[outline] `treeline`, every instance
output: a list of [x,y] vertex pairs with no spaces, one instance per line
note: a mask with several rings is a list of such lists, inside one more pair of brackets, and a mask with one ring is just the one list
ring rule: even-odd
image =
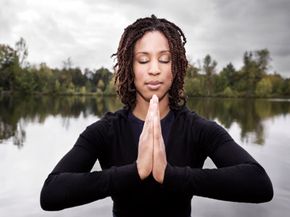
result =
[[190,65],[187,71],[185,82],[185,88],[187,95],[194,96],[212,96],[235,97],[290,97],[290,78],[284,79],[281,75],[276,72],[273,74],[268,73],[271,59],[269,49],[262,49],[255,51],[246,51],[243,56],[243,66],[238,70],[230,63],[217,73],[216,69],[217,63],[210,55],[206,55],[202,62],[202,66],[197,67],[194,65]]
[[[14,48],[4,44],[0,44],[0,93],[48,94],[78,94],[85,95],[90,94],[113,95],[115,94],[114,80],[113,73],[109,70],[105,68],[95,69],[92,70],[87,68],[82,71],[79,67],[74,67],[70,58],[64,61],[61,69],[55,68],[51,68],[44,63],[37,65],[31,65],[26,61],[28,54],[28,49],[24,39],[20,38],[16,43]],[[279,73],[270,74],[268,72],[271,60],[270,53],[267,49],[245,52],[243,58],[243,66],[238,70],[230,63],[219,72],[217,70],[217,63],[210,55],[206,55],[199,66],[195,64],[190,64],[186,72],[185,85],[185,91],[188,96],[211,96],[234,97],[290,97],[290,78],[283,78]]]
[[27,45],[25,41],[22,37],[15,45],[14,49],[8,45],[0,44],[0,92],[11,93],[38,94],[70,94],[68,95],[77,94],[107,94],[105,95],[115,94],[113,75],[108,69],[104,68],[93,70],[87,68],[83,71],[78,67],[73,67],[71,59],[69,58],[63,62],[63,66],[61,69],[55,68],[50,68],[45,62],[38,65],[30,65],[26,60],[28,53]]

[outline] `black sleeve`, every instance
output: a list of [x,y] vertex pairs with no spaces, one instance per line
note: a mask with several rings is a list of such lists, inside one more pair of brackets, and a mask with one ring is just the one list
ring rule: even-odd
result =
[[102,131],[107,130],[101,121],[94,125],[89,127],[82,133],[73,147],[60,161],[46,179],[42,189],[40,199],[41,207],[45,210],[60,210],[66,208],[84,204],[116,194],[138,186],[140,180],[137,169],[136,163],[118,167],[112,167],[106,170],[90,172],[97,159],[101,146],[105,144],[105,140]]
[[270,180],[264,169],[241,147],[237,144],[234,141],[226,131],[220,126],[213,122],[209,122],[203,132],[200,141],[205,148],[204,152],[210,157],[217,167],[214,169],[202,169],[186,167],[174,167],[168,164],[165,171],[164,186],[168,189],[172,189],[180,193],[185,192],[191,196],[195,195],[200,196],[223,200],[241,202],[252,202],[257,203],[262,202],[266,202],[272,199],[273,195],[273,188]]

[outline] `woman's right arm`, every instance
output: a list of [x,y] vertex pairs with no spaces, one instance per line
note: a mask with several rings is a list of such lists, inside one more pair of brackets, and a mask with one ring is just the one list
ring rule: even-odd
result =
[[102,133],[104,126],[102,126],[102,122],[97,122],[89,127],[82,133],[73,147],[60,161],[46,179],[41,192],[40,202],[43,210],[60,210],[66,208],[84,204],[116,194],[121,193],[136,186],[141,182],[138,174],[136,163],[129,164],[124,166],[114,167],[104,170],[91,172],[91,170],[96,161],[99,154],[99,147],[105,144],[104,141],[104,137]]

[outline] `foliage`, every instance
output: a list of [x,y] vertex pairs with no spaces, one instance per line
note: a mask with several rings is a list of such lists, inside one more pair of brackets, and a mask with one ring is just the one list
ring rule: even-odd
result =
[[[45,62],[38,65],[31,65],[26,61],[28,54],[28,48],[24,39],[20,38],[16,43],[14,48],[4,44],[0,44],[0,92],[32,94],[44,94],[59,95],[64,94],[68,95],[77,94],[84,95],[88,94],[109,95],[115,95],[116,91],[114,83],[113,73],[109,70],[103,67],[96,69],[87,69],[82,70],[78,67],[74,67],[72,59],[69,57],[63,61],[63,69],[49,67]],[[290,79],[286,79],[277,73],[271,74],[268,73],[270,66],[271,57],[268,48],[255,51],[246,51],[243,56],[243,66],[239,69],[235,69],[232,63],[227,64],[219,73],[216,68],[217,62],[208,53],[202,61],[202,66],[197,66],[191,63],[187,69],[185,79],[184,89],[188,96],[212,96],[235,97],[290,97]]]

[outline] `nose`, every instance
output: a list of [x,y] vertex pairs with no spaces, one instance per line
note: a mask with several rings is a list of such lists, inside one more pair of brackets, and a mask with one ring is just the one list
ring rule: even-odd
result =
[[161,73],[159,64],[158,60],[152,60],[151,62],[150,60],[150,65],[148,73],[151,75],[159,75]]

